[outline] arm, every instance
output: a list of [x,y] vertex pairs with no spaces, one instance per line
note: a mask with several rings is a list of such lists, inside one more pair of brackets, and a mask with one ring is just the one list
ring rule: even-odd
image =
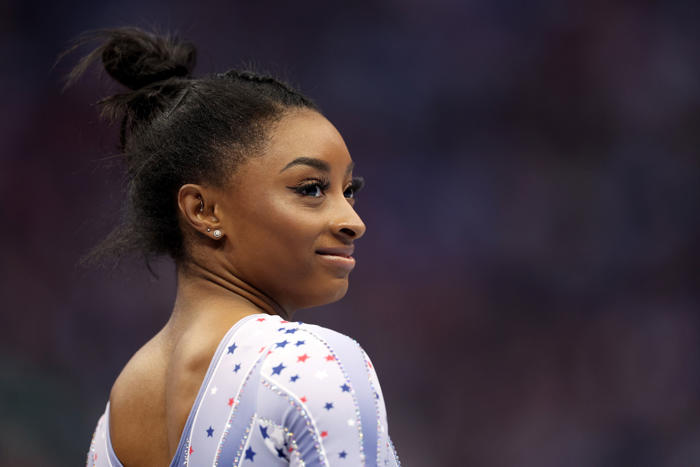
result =
[[341,334],[319,326],[302,325],[292,339],[281,340],[283,348],[275,350],[275,356],[271,355],[262,374],[264,386],[279,397],[288,399],[288,407],[284,413],[285,444],[290,465],[345,465],[349,466],[366,465],[398,465],[390,445],[386,413],[379,383],[373,367],[366,354],[357,342]]

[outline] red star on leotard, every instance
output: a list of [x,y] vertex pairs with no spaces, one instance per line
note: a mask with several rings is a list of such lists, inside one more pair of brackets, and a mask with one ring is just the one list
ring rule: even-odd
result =
[[328,355],[324,358],[328,361],[332,361],[336,358],[332,355]]
[[305,362],[309,357],[306,353],[301,356],[298,356],[298,362]]

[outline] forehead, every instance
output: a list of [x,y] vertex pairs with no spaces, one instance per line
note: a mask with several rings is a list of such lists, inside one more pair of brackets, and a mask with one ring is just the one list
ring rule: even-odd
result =
[[308,110],[300,110],[286,115],[272,127],[268,136],[268,141],[261,157],[252,158],[251,162],[260,169],[273,170],[278,173],[291,161],[300,157],[307,157],[320,159],[328,163],[332,172],[339,170],[344,171],[351,162],[351,158],[345,143],[337,129],[323,116],[317,112]]

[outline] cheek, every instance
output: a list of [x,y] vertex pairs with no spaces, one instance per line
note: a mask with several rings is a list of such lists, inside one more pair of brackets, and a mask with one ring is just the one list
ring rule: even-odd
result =
[[323,228],[319,215],[307,208],[301,207],[296,203],[291,203],[287,200],[269,196],[247,204],[248,208],[238,220],[239,224],[236,233],[238,254],[247,257],[248,267],[266,275],[275,274],[284,280],[297,279],[307,274],[309,269],[313,267],[317,240]]
[[305,206],[288,198],[265,195],[255,200],[242,200],[235,223],[230,260],[236,272],[245,280],[272,297],[281,304],[296,308],[320,305],[335,301],[342,297],[347,289],[347,277],[334,277],[319,260],[315,252],[321,245],[324,234],[327,230],[322,209]]

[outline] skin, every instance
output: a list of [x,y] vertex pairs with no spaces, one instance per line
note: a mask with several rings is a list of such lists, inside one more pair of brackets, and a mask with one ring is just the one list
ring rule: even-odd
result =
[[[165,327],[134,355],[115,382],[110,397],[110,433],[115,453],[125,466],[169,465],[179,442],[185,423],[217,346],[230,327],[245,316],[257,313],[277,314],[289,320],[296,310],[337,301],[345,295],[348,287],[348,260],[322,254],[332,248],[348,249],[365,233],[365,226],[354,209],[351,156],[339,132],[327,119],[315,111],[299,110],[288,113],[270,128],[268,143],[260,155],[243,161],[226,187],[186,184],[178,192],[181,225],[188,247],[188,261],[178,265],[178,289],[173,311]],[[216,229],[224,233],[220,239],[213,236]]]

